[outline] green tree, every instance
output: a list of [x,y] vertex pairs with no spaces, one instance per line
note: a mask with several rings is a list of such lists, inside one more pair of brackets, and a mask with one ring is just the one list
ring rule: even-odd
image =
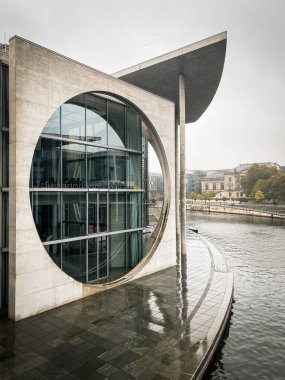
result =
[[241,184],[244,191],[247,196],[250,196],[256,184],[259,180],[266,180],[270,178],[272,176],[278,173],[277,169],[274,167],[268,167],[264,165],[253,164],[249,169],[246,175],[241,178]]
[[205,200],[209,200],[215,196],[215,194],[213,192],[209,191],[207,192],[205,192],[201,194],[200,199]]
[[198,199],[198,194],[197,194],[194,192],[190,192],[188,193],[187,194],[187,199],[194,199],[194,200]]
[[263,192],[260,190],[258,190],[255,192],[255,196],[254,197],[256,201],[261,202],[262,202],[262,199],[263,201],[265,197]]
[[276,174],[272,176],[266,181],[265,190],[265,194],[267,199],[275,201],[285,201],[285,174],[279,172],[279,173]]

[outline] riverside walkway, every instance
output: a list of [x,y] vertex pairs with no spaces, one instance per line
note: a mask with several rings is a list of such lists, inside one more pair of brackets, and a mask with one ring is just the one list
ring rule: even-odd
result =
[[2,316],[0,322],[0,379],[35,379],[39,380],[56,379],[97,379],[157,379],[200,379],[214,353],[227,321],[231,308],[233,289],[233,276],[219,252],[213,246],[189,230],[187,238],[187,257],[173,267],[84,299],[74,302],[15,323]]
[[276,219],[285,219],[285,208],[280,206],[277,209],[273,206],[265,206],[257,207],[257,205],[241,205],[219,204],[215,202],[213,203],[198,203],[187,203],[187,210],[195,211],[221,213],[244,215],[251,216],[264,217]]

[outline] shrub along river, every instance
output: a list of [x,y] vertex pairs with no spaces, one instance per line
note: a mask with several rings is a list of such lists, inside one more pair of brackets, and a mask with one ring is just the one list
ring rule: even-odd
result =
[[208,379],[237,379],[280,380],[285,378],[285,221],[225,214],[210,214],[195,212],[187,212],[187,225],[198,229],[200,234],[212,242],[223,254],[234,273],[235,284],[234,293],[234,301],[231,318],[219,349],[206,377]]

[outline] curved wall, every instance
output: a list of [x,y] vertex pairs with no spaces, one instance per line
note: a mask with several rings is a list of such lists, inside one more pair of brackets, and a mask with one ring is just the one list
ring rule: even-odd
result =
[[[9,64],[10,80],[9,90],[10,94],[10,162],[9,231],[9,316],[13,319],[17,320],[106,289],[105,288],[163,269],[176,264],[175,217],[174,201],[175,197],[174,174],[174,104],[112,77],[73,61],[18,37],[14,37],[10,42]],[[161,219],[165,222],[164,231],[161,225],[157,230],[161,232],[152,251],[138,266],[119,282],[97,286],[80,283],[61,271],[46,253],[35,227],[30,207],[29,190],[30,169],[34,150],[43,127],[51,115],[58,107],[69,99],[83,92],[99,92],[110,93],[125,99],[139,109],[153,128],[150,132],[152,142],[158,154],[166,182],[166,200]],[[165,155],[158,147],[159,143],[163,148]]]

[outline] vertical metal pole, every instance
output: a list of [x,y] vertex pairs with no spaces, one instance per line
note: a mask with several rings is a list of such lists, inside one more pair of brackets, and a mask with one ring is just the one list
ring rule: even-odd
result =
[[181,235],[181,255],[186,255],[186,182],[185,159],[185,80],[183,74],[179,74],[179,113],[180,135],[180,213]]
[[180,187],[179,182],[179,119],[178,115],[176,115],[175,120],[175,199],[176,221],[176,240],[177,254],[179,257],[180,253],[180,248],[181,244],[180,237],[180,227],[179,196]]

